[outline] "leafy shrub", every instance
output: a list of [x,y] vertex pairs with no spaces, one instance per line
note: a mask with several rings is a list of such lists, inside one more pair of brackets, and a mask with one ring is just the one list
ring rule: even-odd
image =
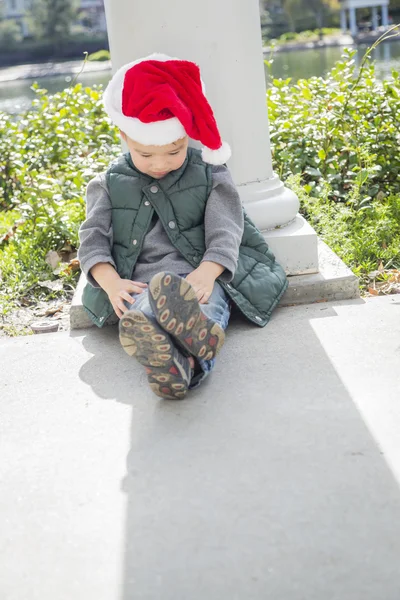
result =
[[357,209],[358,197],[356,185],[346,203],[332,201],[330,197],[330,185],[325,183],[319,198],[311,198],[300,183],[300,175],[290,177],[286,183],[297,193],[301,202],[302,212],[307,219],[323,239],[359,277],[362,289],[366,288],[370,280],[369,274],[381,268],[383,272],[389,269],[400,269],[400,196],[391,195],[374,201],[369,202]]
[[360,183],[360,201],[376,197],[380,193],[400,193],[400,150],[399,146],[400,94],[399,74],[393,70],[393,79],[382,82],[375,77],[374,64],[367,62],[357,80],[354,58],[355,51],[346,50],[342,60],[338,62],[326,78],[314,77],[308,80],[300,80],[294,85],[290,85],[290,80],[273,80],[267,98],[271,129],[271,138],[274,163],[281,177],[285,179],[291,174],[300,173],[306,190],[311,196],[319,197],[324,180],[331,185],[330,198],[344,201],[355,183]]
[[282,179],[292,186],[301,199],[302,211],[324,240],[360,277],[363,285],[368,284],[368,273],[377,269],[400,268],[400,138],[398,125],[400,118],[400,91],[399,74],[393,70],[393,78],[382,82],[377,79],[368,52],[360,72],[356,70],[353,51],[346,50],[342,60],[338,62],[325,79],[316,77],[290,85],[290,80],[273,80],[267,95],[270,123],[270,132],[274,167]]
[[9,235],[0,245],[0,314],[10,309],[15,299],[31,287],[41,297],[44,292],[34,288],[35,284],[42,279],[54,279],[52,271],[44,259],[49,250],[59,251],[67,245],[75,249],[79,246],[78,232],[79,226],[85,217],[85,204],[84,197],[87,182],[97,173],[105,169],[113,158],[121,152],[117,132],[104,113],[101,100],[101,88],[84,88],[79,84],[52,96],[35,86],[36,95],[31,108],[15,120],[11,116],[0,113],[0,241],[9,231]]
[[295,42],[299,43],[313,41],[319,41],[321,32],[323,36],[331,36],[335,35],[337,36],[341,34],[341,30],[333,28],[321,28],[323,29],[309,30],[305,30],[299,33],[294,32],[290,31],[285,33],[281,35],[276,39],[272,40],[266,40],[266,43],[271,42],[281,45],[291,44]]
[[294,32],[289,32],[282,34],[279,39],[279,41],[286,42],[295,40],[298,36],[299,35]]

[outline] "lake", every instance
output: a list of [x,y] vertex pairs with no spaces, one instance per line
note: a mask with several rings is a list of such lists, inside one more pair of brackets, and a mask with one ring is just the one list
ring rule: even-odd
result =
[[[291,77],[296,80],[313,76],[324,76],[342,56],[343,51],[343,47],[327,47],[325,48],[288,52],[280,52],[275,54],[272,72],[274,77],[279,78],[286,78]],[[400,69],[400,41],[396,41],[379,45],[375,50],[372,55],[376,63],[376,71],[379,78],[383,79],[390,76],[392,68]],[[356,64],[360,64],[368,46],[360,45],[355,58]]]
[[[328,48],[314,49],[290,52],[275,53],[272,73],[275,78],[285,78],[292,77],[295,81],[301,78],[308,78],[312,76],[323,76],[330,70],[336,61],[340,59],[343,49],[339,47],[332,47]],[[34,94],[30,88],[32,80],[19,80],[11,82],[2,82],[0,90],[0,110],[14,114],[18,114],[28,107]],[[400,40],[380,45],[374,52],[374,57],[377,67],[377,74],[381,79],[390,76],[392,67],[400,70]],[[70,75],[47,77],[36,81],[51,93],[62,90],[70,85],[74,76]],[[99,73],[82,73],[77,80],[85,86],[90,86],[94,84],[107,84],[112,73],[104,71]],[[366,50],[367,46],[359,46],[356,58],[359,64]]]

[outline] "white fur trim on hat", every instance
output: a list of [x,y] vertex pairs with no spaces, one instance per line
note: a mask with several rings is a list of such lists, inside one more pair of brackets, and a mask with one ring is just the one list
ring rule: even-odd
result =
[[[142,62],[152,60],[165,61],[174,60],[178,61],[182,59],[174,58],[158,53],[153,54],[124,65],[118,69],[112,78],[103,94],[103,101],[106,112],[114,124],[130,138],[144,145],[165,145],[170,144],[186,136],[187,134],[181,122],[175,117],[162,121],[151,123],[144,123],[137,118],[125,116],[122,111],[122,94],[126,72],[134,66]],[[205,87],[203,81],[201,80],[203,91],[205,94]]]
[[228,161],[231,156],[231,149],[229,145],[225,142],[223,142],[221,147],[217,150],[212,150],[206,147],[203,147],[202,152],[202,157],[203,161],[209,164],[216,165],[221,165]]
[[135,65],[145,60],[171,60],[166,55],[154,54],[149,57],[132,62],[123,66],[117,71],[108,85],[103,95],[103,101],[106,112],[114,124],[130,138],[144,145],[164,145],[172,143],[181,138],[186,136],[186,132],[179,120],[175,117],[168,120],[151,123],[143,123],[139,119],[125,116],[122,111],[122,92],[124,84],[125,75],[128,70]]

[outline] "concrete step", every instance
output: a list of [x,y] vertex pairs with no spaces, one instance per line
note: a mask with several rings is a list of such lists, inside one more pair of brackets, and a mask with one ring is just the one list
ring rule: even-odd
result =
[[[289,286],[281,300],[280,305],[285,306],[297,305],[336,300],[344,300],[358,298],[360,294],[358,279],[354,274],[332,250],[320,239],[318,241],[319,273],[294,276],[289,276]],[[82,305],[82,294],[87,279],[82,272],[70,309],[70,323],[71,329],[80,329],[94,326]],[[106,324],[111,326],[119,320],[113,315]]]
[[311,304],[317,302],[352,299],[360,297],[359,285],[359,281],[356,276],[344,263],[322,240],[318,239],[318,250],[319,272],[314,274],[298,275],[289,277],[289,286],[281,300],[280,305],[284,306],[304,304]]

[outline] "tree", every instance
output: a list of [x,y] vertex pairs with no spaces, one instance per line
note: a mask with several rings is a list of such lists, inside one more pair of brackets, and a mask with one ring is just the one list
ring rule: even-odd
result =
[[327,9],[339,9],[340,6],[338,0],[307,0],[307,6],[314,12],[316,21],[317,27],[320,31],[320,38],[322,38],[322,29],[324,25],[324,19]]
[[290,29],[294,30],[295,24],[295,6],[289,2],[284,6],[286,0],[260,0],[260,12],[263,35],[268,39],[272,37],[278,37]]
[[291,31],[297,31],[315,27],[322,29],[327,13],[338,10],[340,6],[339,0],[264,0],[263,5],[264,9],[272,13],[272,7],[276,11],[280,9],[281,13],[285,14],[287,26]]
[[78,7],[77,0],[33,0],[31,12],[31,28],[35,37],[49,41],[57,46],[70,37],[71,27],[77,18],[78,14]]
[[287,18],[290,28],[290,30],[294,32],[296,29],[295,20],[295,16],[296,12],[300,7],[302,0],[282,0],[282,7],[285,14]]
[[15,20],[4,20],[0,22],[0,48],[4,49],[9,49],[17,45],[21,41],[22,37],[21,32],[21,28]]

